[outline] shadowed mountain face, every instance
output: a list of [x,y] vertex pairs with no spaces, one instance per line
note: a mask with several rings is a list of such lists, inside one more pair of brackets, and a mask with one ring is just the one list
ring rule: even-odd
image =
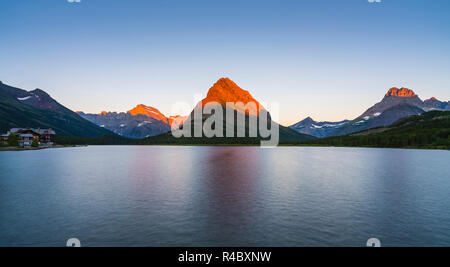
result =
[[345,135],[373,128],[388,126],[400,119],[414,115],[419,115],[429,110],[450,110],[450,105],[446,102],[442,102],[434,98],[423,101],[411,90],[407,88],[397,88],[395,87],[388,90],[382,101],[371,107],[358,117],[351,121],[344,121],[332,123],[328,122],[317,122],[307,119],[289,127],[299,132],[308,134],[321,138],[325,137]]
[[124,112],[120,113],[114,112],[103,112],[99,114],[86,114],[82,112],[77,112],[80,116],[98,125],[114,132],[115,133],[128,138],[140,139],[165,133],[170,131],[172,126],[177,127],[183,123],[186,117],[180,116],[175,116],[167,117],[161,113],[158,109],[140,104],[126,113]]
[[113,133],[96,125],[80,117],[74,112],[66,108],[60,104],[41,89],[37,89],[30,91],[25,90],[6,85],[0,82],[0,132],[4,133],[8,130],[15,127],[48,128],[55,130],[57,136],[76,137],[95,137],[106,134],[111,134]]

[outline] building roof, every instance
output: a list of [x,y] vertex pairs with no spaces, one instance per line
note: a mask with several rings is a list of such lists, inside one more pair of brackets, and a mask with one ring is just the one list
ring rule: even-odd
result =
[[32,139],[33,135],[31,134],[20,134],[20,137],[31,137]]
[[23,128],[14,128],[10,129],[11,134],[12,133],[16,133],[21,130],[23,130]]
[[55,131],[54,131],[51,129],[31,129],[34,131],[38,133],[39,134],[51,134],[55,135]]
[[9,131],[13,133],[19,133],[17,132],[23,131],[30,130],[40,135],[47,134],[54,135],[56,134],[54,130],[50,129],[43,129],[37,128],[39,129],[33,128],[13,128]]

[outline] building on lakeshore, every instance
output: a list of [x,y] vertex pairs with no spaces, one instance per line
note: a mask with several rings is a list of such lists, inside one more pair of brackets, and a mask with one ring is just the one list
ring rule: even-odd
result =
[[10,135],[6,134],[2,134],[1,136],[0,134],[0,143],[6,145],[8,141],[8,136]]
[[7,144],[9,135],[14,134],[19,137],[18,143],[19,141],[19,146],[31,146],[32,142],[36,140],[40,146],[49,146],[54,145],[55,131],[51,129],[29,128],[12,128],[5,134],[1,135],[1,139],[2,143]]
[[25,134],[20,134],[19,137],[20,137],[18,141],[19,142],[19,146],[24,147],[31,146],[32,143],[35,138],[34,138],[33,134],[23,133]]

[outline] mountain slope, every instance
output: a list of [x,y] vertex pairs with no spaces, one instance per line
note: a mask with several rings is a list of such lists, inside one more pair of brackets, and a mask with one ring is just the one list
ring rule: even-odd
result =
[[331,136],[336,136],[345,135],[373,128],[380,127],[388,126],[395,122],[399,119],[415,115],[419,115],[425,112],[419,107],[405,103],[401,103],[397,105],[390,106],[386,109],[383,109],[375,113],[377,116],[369,116],[359,117],[351,122],[337,129],[333,132]]
[[431,111],[422,114],[401,119],[387,127],[376,128],[345,136],[332,137],[304,142],[303,144],[310,145],[350,146],[363,147],[413,148],[423,148],[446,149],[450,149],[450,111]]
[[16,127],[51,128],[56,132],[57,136],[78,137],[94,137],[106,134],[111,134],[113,133],[96,125],[82,118],[75,113],[61,105],[42,90],[38,89],[29,92],[21,89],[6,85],[0,82],[0,132],[4,133],[10,129]]
[[345,135],[373,128],[387,126],[402,118],[421,114],[429,110],[447,110],[449,107],[446,102],[442,102],[434,98],[424,101],[423,102],[413,90],[406,88],[400,88],[392,87],[385,95],[381,101],[368,109],[362,114],[354,120],[342,124],[336,123],[331,123],[333,127],[322,127],[329,123],[325,122],[309,122],[305,120],[291,126],[291,128],[302,133],[306,133],[320,138],[332,136],[338,136]]

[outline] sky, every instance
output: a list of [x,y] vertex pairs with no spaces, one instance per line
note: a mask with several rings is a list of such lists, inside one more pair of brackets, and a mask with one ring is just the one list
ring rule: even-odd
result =
[[102,111],[128,111],[138,104],[153,106],[169,116],[174,103],[185,102],[194,106],[194,96],[200,94],[205,96],[209,88],[221,77],[229,77],[261,102],[280,104],[280,124],[290,125],[309,116],[318,121],[336,121],[355,118],[376,102],[380,101],[390,87],[411,87],[423,100],[433,96],[446,101],[450,100],[450,0],[383,0],[379,3],[371,3],[367,0],[225,0],[82,0],[78,3],[65,0],[0,0],[0,80],[4,83],[28,90],[40,88],[71,110],[95,113]]

